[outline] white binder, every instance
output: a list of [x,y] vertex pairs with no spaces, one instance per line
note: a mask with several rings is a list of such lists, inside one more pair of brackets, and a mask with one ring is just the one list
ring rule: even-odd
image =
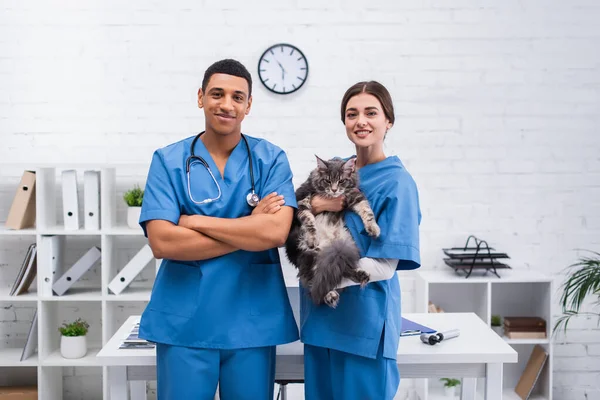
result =
[[84,171],[84,230],[100,230],[100,175],[99,171]]
[[123,268],[111,282],[108,286],[109,290],[117,295],[121,293],[133,280],[148,264],[154,257],[150,246],[146,244],[142,248]]
[[61,235],[55,236],[41,236],[39,254],[43,259],[44,265],[38,273],[41,282],[40,284],[41,296],[52,296],[52,288],[54,283],[62,276],[64,265],[65,243],[65,237]]
[[20,361],[23,361],[31,357],[34,353],[37,347],[38,331],[38,324],[37,309],[36,309],[29,332],[27,338],[26,343],[22,351]]
[[70,268],[53,284],[52,288],[55,293],[60,296],[62,295],[90,269],[101,257],[101,252],[99,248],[95,246],[91,248]]
[[77,178],[77,174],[75,170],[64,170],[62,173],[62,185],[63,207],[63,217],[65,230],[79,230],[79,216]]

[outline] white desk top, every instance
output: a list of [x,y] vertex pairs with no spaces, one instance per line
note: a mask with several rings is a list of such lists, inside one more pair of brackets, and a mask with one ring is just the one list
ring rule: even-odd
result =
[[[512,363],[517,362],[517,354],[514,349],[492,330],[474,313],[454,313],[424,314],[404,314],[403,317],[413,321],[440,331],[445,331],[453,329],[460,329],[460,336],[432,346],[421,343],[419,336],[401,337],[399,346],[397,364],[445,364],[468,363]],[[135,366],[156,364],[155,349],[118,349],[121,342],[127,335],[135,323],[139,322],[140,316],[130,316],[97,355],[102,365],[122,365]],[[277,354],[281,356],[302,356],[303,344],[298,341],[277,347]]]

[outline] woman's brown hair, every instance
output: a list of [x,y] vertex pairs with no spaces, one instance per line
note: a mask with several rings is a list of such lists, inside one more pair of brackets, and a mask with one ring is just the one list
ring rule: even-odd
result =
[[383,85],[376,81],[366,81],[362,82],[359,82],[350,87],[344,94],[341,105],[341,119],[344,124],[345,122],[345,115],[346,107],[350,99],[351,98],[361,93],[365,93],[370,94],[376,97],[382,105],[385,117],[386,117],[392,125],[395,120],[394,110],[391,96],[387,89]]

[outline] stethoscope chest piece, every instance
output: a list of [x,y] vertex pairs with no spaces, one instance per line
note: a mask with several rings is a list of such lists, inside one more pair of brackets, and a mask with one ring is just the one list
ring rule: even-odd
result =
[[253,208],[257,206],[260,200],[258,195],[253,191],[252,191],[247,195],[246,199],[249,206],[253,207]]

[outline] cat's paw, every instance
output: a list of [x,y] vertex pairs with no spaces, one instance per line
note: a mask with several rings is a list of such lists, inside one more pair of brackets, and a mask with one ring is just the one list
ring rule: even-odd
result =
[[336,290],[332,290],[326,294],[324,300],[326,304],[332,308],[336,308],[338,304],[339,300],[339,294]]
[[373,222],[374,223],[368,224],[365,227],[365,228],[367,232],[371,237],[378,238],[380,235],[381,231],[377,223]]
[[370,275],[366,272],[363,270],[357,270],[355,274],[356,282],[360,284],[361,288],[363,288],[369,283],[370,279]]
[[317,251],[319,247],[319,244],[318,239],[316,235],[307,235],[306,238],[306,244],[308,249],[310,250]]

